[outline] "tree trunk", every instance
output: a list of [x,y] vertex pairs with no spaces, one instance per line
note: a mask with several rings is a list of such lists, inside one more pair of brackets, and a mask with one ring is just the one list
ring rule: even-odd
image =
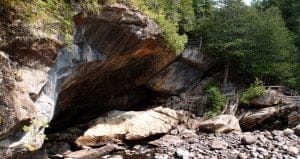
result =
[[225,67],[224,78],[223,83],[223,87],[227,87],[228,79],[229,72],[230,66],[228,60],[226,60]]

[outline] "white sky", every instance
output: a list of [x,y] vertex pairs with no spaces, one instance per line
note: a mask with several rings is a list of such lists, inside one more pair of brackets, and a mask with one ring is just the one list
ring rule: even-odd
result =
[[242,0],[248,5],[250,5],[252,0]]

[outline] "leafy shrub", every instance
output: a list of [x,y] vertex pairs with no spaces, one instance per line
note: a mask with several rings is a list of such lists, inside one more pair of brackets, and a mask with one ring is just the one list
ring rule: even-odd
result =
[[241,101],[242,103],[249,104],[250,101],[254,99],[263,95],[264,95],[265,91],[265,87],[262,82],[258,79],[256,79],[254,83],[247,89],[242,93],[240,101]]
[[208,93],[208,102],[210,105],[208,111],[205,115],[209,117],[215,116],[216,115],[220,113],[223,109],[226,103],[226,98],[218,88],[219,87],[214,86],[212,86],[208,88],[206,92]]

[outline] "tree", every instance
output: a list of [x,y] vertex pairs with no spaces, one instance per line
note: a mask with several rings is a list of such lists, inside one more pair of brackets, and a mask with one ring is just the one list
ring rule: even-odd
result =
[[257,9],[245,6],[240,0],[223,0],[219,5],[209,23],[209,27],[205,31],[205,50],[213,55],[222,63],[224,63],[224,86],[226,86],[229,72],[232,66],[236,66],[235,69],[241,73],[247,74],[251,77],[258,77],[270,82],[282,82],[291,83],[294,81],[292,72],[295,67],[294,57],[295,49],[293,42],[292,34],[288,31],[282,18],[279,10],[275,8],[262,12],[257,11]]
[[280,10],[277,8],[271,8],[263,12],[257,12],[258,15],[255,21],[250,26],[248,30],[249,34],[247,38],[251,41],[249,48],[251,50],[250,54],[246,54],[242,62],[244,70],[253,75],[261,79],[265,79],[269,82],[274,83],[282,82],[286,84],[293,84],[294,82],[293,72],[294,72],[296,62],[295,59],[296,48],[295,48],[292,34],[285,26],[284,20],[282,19]]
[[249,50],[245,46],[250,45],[246,35],[248,30],[247,28],[252,20],[249,8],[244,5],[241,1],[237,0],[222,0],[218,5],[222,7],[216,9],[214,15],[209,22],[209,27],[206,27],[207,30],[205,32],[206,51],[214,55],[218,58],[219,61],[225,63],[224,77],[224,81],[223,83],[226,87],[229,71],[231,66],[239,62],[239,58],[240,60]]

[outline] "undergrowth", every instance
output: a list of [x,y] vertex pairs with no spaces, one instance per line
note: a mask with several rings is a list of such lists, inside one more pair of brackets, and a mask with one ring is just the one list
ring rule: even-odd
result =
[[263,95],[264,95],[265,91],[265,85],[264,87],[263,82],[257,79],[256,79],[254,83],[247,89],[243,92],[241,96],[240,101],[245,104],[249,104],[250,101],[254,99]]
[[205,116],[210,117],[216,116],[217,115],[221,113],[226,103],[226,98],[223,94],[219,89],[218,87],[212,85],[212,86],[207,87],[206,93],[208,93],[208,103],[209,105],[208,110],[205,114]]

